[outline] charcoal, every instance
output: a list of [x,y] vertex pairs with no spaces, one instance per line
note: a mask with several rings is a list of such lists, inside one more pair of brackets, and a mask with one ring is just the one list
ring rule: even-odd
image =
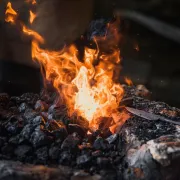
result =
[[53,130],[52,133],[55,138],[56,139],[60,139],[64,140],[68,135],[66,128],[64,126],[57,129],[58,130]]
[[63,123],[60,121],[52,120],[48,120],[46,123],[46,128],[51,131],[58,130],[60,128],[64,127]]
[[97,151],[92,152],[92,156],[95,157],[99,157],[103,155],[103,152],[99,150],[95,150]]
[[20,144],[19,143],[19,135],[15,136],[14,136],[9,139],[9,143],[16,145]]
[[89,143],[83,142],[82,144],[78,146],[79,148],[79,149],[83,150],[88,149],[92,149],[92,145]]
[[78,115],[75,111],[75,114],[74,112],[70,119],[70,123],[72,124],[76,124],[86,129],[90,128],[89,127],[89,122],[87,120],[80,116],[78,116]]
[[41,116],[37,116],[33,119],[32,119],[31,123],[34,125],[32,126],[45,125],[45,121],[43,117]]
[[38,100],[35,105],[34,109],[37,111],[41,112],[49,110],[48,109],[48,104],[45,102],[41,100]]
[[88,165],[89,164],[90,166],[89,162],[90,164],[91,158],[89,155],[86,154],[78,157],[77,157],[76,161],[77,165],[81,167],[84,166]]
[[37,149],[35,153],[37,157],[38,162],[43,163],[43,164],[47,162],[48,158],[48,148],[46,147],[42,147],[38,149]]
[[6,125],[5,125],[7,132],[11,134],[11,135],[15,135],[19,133],[22,129],[23,125],[23,119],[19,116],[11,116],[8,120]]
[[111,144],[115,142],[118,138],[118,134],[114,134],[110,136],[105,140],[108,141],[109,144]]
[[109,128],[105,128],[107,129],[101,130],[101,137],[106,138],[112,135],[112,133]]
[[66,165],[70,165],[72,160],[72,154],[68,151],[64,151],[60,154],[59,163],[59,164]]
[[46,112],[41,112],[40,114],[45,120],[46,122],[48,119],[48,113]]
[[60,154],[60,148],[57,146],[52,146],[49,150],[49,156],[51,160],[57,160]]
[[24,159],[27,155],[30,155],[28,154],[32,151],[32,147],[27,145],[22,145],[18,146],[14,151],[14,153],[19,159],[20,157],[20,160]]
[[36,149],[37,148],[43,146],[48,145],[52,143],[53,138],[44,133],[42,128],[39,126],[37,127],[36,128],[34,132],[33,132],[31,136],[30,141],[33,145]]
[[29,106],[25,103],[21,103],[19,107],[20,108],[18,108],[20,113],[24,113],[28,107]]
[[133,104],[133,97],[129,97],[127,98],[123,98],[120,103],[119,106],[121,107],[122,106],[126,106],[131,107]]
[[76,124],[70,124],[67,126],[67,130],[69,134],[71,134],[75,132],[81,137],[83,138],[87,132],[88,131],[81,126]]
[[32,119],[33,119],[40,114],[37,113],[37,112],[31,109],[26,109],[25,114],[24,112],[24,117],[28,124],[29,123],[30,123]]
[[31,124],[27,124],[26,127],[25,125],[21,132],[19,138],[19,143],[21,143],[25,141],[29,141],[32,133],[34,131],[35,127]]
[[110,167],[110,160],[108,158],[104,157],[98,157],[97,159],[97,163],[99,167],[104,169],[105,167],[105,169]]
[[98,137],[95,141],[93,145],[93,147],[97,150],[107,150],[109,148],[108,144],[109,143],[102,138],[103,137]]
[[33,106],[39,98],[39,95],[32,93],[27,93],[23,94],[23,95],[19,97],[15,97],[15,96],[10,98],[10,100],[16,102],[18,104],[22,104],[20,103],[26,102],[28,104]]
[[80,143],[80,139],[75,133],[73,134],[68,136],[63,142],[61,146],[61,149],[76,149]]
[[14,152],[14,146],[12,144],[6,143],[1,149],[2,154],[4,155],[8,155],[12,156]]
[[99,128],[97,129],[100,129],[102,131],[108,128],[113,125],[113,118],[111,117],[101,117],[96,120],[99,124]]

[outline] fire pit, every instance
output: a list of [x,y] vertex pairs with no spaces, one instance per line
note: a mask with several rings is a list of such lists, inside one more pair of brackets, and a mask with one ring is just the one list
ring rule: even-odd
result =
[[[93,41],[92,46],[85,48],[82,60],[78,54],[78,48],[73,45],[60,51],[51,51],[40,48],[45,41],[38,33],[21,24],[21,28],[24,34],[32,37],[32,58],[37,61],[41,66],[42,73],[44,76],[44,87],[40,94],[26,93],[20,96],[10,96],[5,93],[0,93],[0,180],[9,179],[26,179],[37,180],[46,179],[50,180],[57,179],[63,180],[70,179],[74,180],[85,179],[90,179],[94,180],[103,179],[150,179],[178,179],[179,175],[180,155],[180,110],[164,103],[151,100],[151,94],[145,86],[141,85],[134,86],[130,79],[125,78],[126,84],[120,84],[116,78],[121,68],[120,63],[120,51],[117,47],[121,38],[117,26],[118,21],[115,21],[102,28],[106,30],[101,34],[96,33],[87,37]],[[6,21],[11,23],[16,24],[17,13],[12,8],[10,3],[7,4]],[[31,13],[31,24],[35,17]]]

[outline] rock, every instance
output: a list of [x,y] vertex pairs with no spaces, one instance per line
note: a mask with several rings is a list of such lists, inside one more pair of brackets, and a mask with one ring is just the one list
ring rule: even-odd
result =
[[59,160],[59,164],[66,165],[68,166],[69,165],[73,162],[71,162],[72,160],[72,156],[71,152],[67,151],[63,151],[60,155]]
[[71,134],[73,135],[69,135],[63,142],[61,146],[61,149],[74,149],[78,148],[78,146],[80,143],[80,138],[76,135],[78,134]]
[[17,134],[22,130],[23,126],[23,120],[21,116],[14,115],[12,116],[8,119],[6,126],[5,124],[5,127],[8,133],[12,134],[10,135],[15,135]]
[[64,140],[68,135],[66,128],[64,126],[57,129],[58,130],[53,130],[52,133],[54,135],[55,139],[60,139]]
[[32,118],[31,124],[33,124],[33,126],[44,125],[45,125],[45,121],[43,117],[41,116],[36,116],[33,120]]
[[35,105],[34,109],[39,112],[46,111],[48,110],[48,106],[49,107],[47,103],[41,100],[38,100]]
[[97,159],[97,163],[100,168],[109,168],[110,167],[110,163],[111,164],[109,159],[105,157],[98,157]]
[[44,147],[37,149],[35,153],[37,157],[37,162],[40,163],[46,163],[48,159],[48,148],[47,147]]
[[81,126],[76,124],[68,124],[67,129],[68,133],[71,134],[75,132],[81,137],[83,138],[87,132],[87,130]]
[[105,140],[108,141],[109,144],[111,144],[115,142],[118,138],[118,134],[114,134],[110,136]]
[[24,116],[24,117],[28,124],[29,123],[30,123],[32,119],[33,119],[40,114],[37,114],[39,113],[33,110],[28,108],[27,110],[26,108],[26,110],[23,116]]
[[20,113],[24,113],[28,107],[29,106],[25,103],[21,103],[18,109]]
[[57,160],[59,158],[60,152],[60,148],[57,146],[52,146],[49,150],[49,156],[51,160]]
[[15,136],[14,136],[9,139],[9,143],[14,145],[18,145],[19,143],[19,135]]
[[98,150],[97,150],[93,152],[92,151],[92,156],[95,157],[99,157],[103,155],[102,151]]
[[103,139],[104,138],[98,137],[95,141],[93,145],[93,147],[97,150],[108,150],[109,146],[108,147],[108,142]]
[[176,178],[180,176],[179,168],[178,168],[180,164],[180,155],[179,157],[180,152],[179,143],[180,145],[179,136],[173,135],[167,135],[157,138],[158,139],[148,141],[147,143],[142,145],[139,149],[129,149],[128,154],[127,152],[126,159],[127,167],[125,171],[124,172],[124,179],[131,179],[136,180],[140,179],[145,180],[149,180],[153,179],[157,180],[162,179],[166,179],[168,176],[168,179],[178,179]]
[[14,151],[14,153],[19,159],[20,157],[20,160],[24,159],[27,155],[29,155],[30,152],[32,152],[32,147],[31,147],[27,145],[22,145],[18,146]]
[[39,126],[37,127],[36,128],[34,132],[33,132],[31,136],[30,141],[33,145],[36,149],[37,148],[43,146],[48,145],[52,143],[53,138],[49,136],[44,133],[42,128]]
[[34,131],[35,127],[31,124],[27,124],[23,129],[20,134],[19,139],[19,143],[21,143],[25,141],[29,141],[33,131]]
[[85,154],[86,155],[82,155],[78,157],[77,157],[76,161],[77,165],[82,167],[88,165],[90,165],[91,157],[89,155]]

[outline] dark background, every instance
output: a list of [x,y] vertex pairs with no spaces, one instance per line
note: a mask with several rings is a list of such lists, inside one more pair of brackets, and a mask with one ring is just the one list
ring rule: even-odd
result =
[[[141,24],[139,24],[129,19],[124,18],[125,24],[125,28],[124,35],[126,40],[121,49],[122,61],[123,68],[122,72],[122,76],[128,76],[136,84],[145,84],[153,93],[153,99],[160,100],[166,102],[174,106],[180,107],[180,61],[179,57],[180,49],[180,44],[155,33],[150,30]],[[0,46],[0,66],[1,70],[0,73],[1,91],[14,91],[18,88],[23,90],[21,91],[31,90],[35,89],[35,92],[39,90],[38,84],[40,81],[37,74],[38,70],[28,70],[32,65],[30,57],[30,42],[21,42],[17,36],[10,36],[14,31],[13,27],[10,27],[4,23],[4,8],[7,1],[4,0],[0,6],[0,33],[1,37]],[[134,10],[142,13],[150,17],[150,16],[175,26],[180,27],[180,20],[179,22],[180,14],[180,1],[176,0],[125,0],[127,1],[119,0],[99,0],[95,2],[94,15],[93,19],[102,18],[107,18],[112,17],[115,9],[122,10]],[[29,66],[25,68],[22,66],[18,68],[16,65],[23,59],[29,59]],[[8,65],[3,61],[11,62],[13,58],[14,65]],[[6,84],[6,88],[2,88],[2,84]],[[23,88],[24,84],[28,84],[26,88]],[[138,44],[139,51],[135,50]],[[26,11],[26,7],[24,7],[24,12]],[[25,16],[22,11],[22,16]]]

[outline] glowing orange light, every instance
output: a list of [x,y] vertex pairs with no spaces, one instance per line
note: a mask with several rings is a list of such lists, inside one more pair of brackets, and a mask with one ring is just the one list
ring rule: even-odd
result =
[[31,11],[29,11],[30,15],[29,22],[32,24],[35,18],[36,18],[36,14],[35,14]]
[[5,21],[10,23],[14,24],[17,17],[17,13],[16,12],[12,7],[11,3],[9,2],[8,2],[5,14]]
[[37,4],[36,0],[26,0],[27,3],[31,3],[33,5]]
[[130,86],[134,85],[133,84],[132,80],[127,77],[124,78],[126,83]]

